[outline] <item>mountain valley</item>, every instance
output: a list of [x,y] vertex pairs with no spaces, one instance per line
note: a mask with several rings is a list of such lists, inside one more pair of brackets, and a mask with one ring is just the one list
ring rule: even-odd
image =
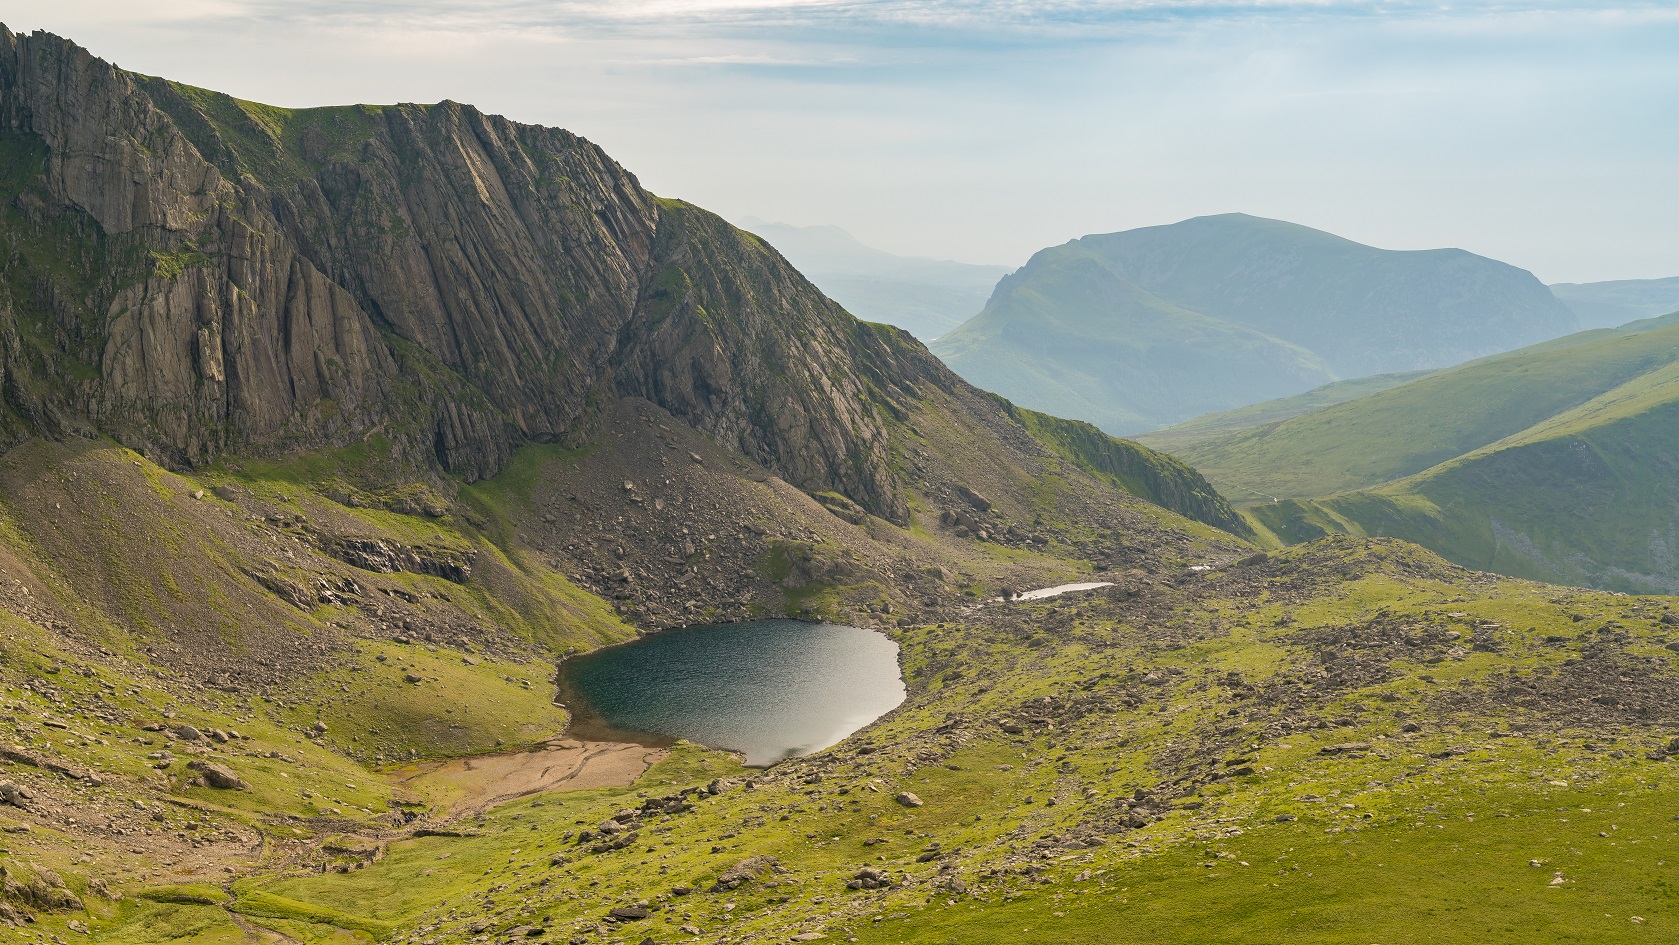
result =
[[[1374,527],[1356,527],[1344,497],[1406,486],[1392,506],[1451,505],[1430,482],[1507,484],[1588,467],[1550,460],[1559,443],[1641,488],[1640,530],[1669,495],[1673,320],[1583,334],[1441,372],[1434,368],[1574,324],[1527,274],[1462,253],[1398,254],[1520,289],[1500,318],[1382,360],[1384,313],[1338,348],[1287,339],[1283,324],[1238,325],[1156,258],[1125,267],[1078,240],[1007,276],[986,311],[1045,312],[1074,288],[1041,275],[1094,267],[1126,321],[1105,336],[1117,349],[1170,322],[1237,364],[1284,372],[1290,383],[1241,389],[1306,396],[1161,435],[1186,461],[1056,413],[1063,404],[989,393],[950,370],[908,331],[851,317],[766,242],[689,203],[656,196],[588,140],[453,103],[282,109],[119,69],[57,35],[0,31],[0,940],[123,945],[901,942],[1638,942],[1667,940],[1679,922],[1679,600],[1484,573]],[[696,625],[785,617],[877,629],[898,645],[906,701],[837,744],[761,769],[716,746],[586,739],[558,688],[557,664],[578,653]],[[1309,436],[1316,465],[1285,468],[1264,444]],[[1379,450],[1349,435],[1399,416],[1417,425]],[[1152,399],[1111,425],[1216,408],[1218,395],[1157,413]],[[1452,425],[1439,390],[1485,409]],[[1019,592],[1077,582],[1091,588],[1041,600]],[[1335,381],[1356,371],[1417,369],[1421,375]],[[1164,375],[1184,365],[1156,353],[1137,362]],[[1259,487],[1289,500],[1252,505]]]

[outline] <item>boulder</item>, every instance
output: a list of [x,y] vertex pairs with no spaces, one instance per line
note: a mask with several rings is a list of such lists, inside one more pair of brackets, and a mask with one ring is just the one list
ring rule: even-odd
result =
[[1348,742],[1324,746],[1318,750],[1321,755],[1333,755],[1367,751],[1372,747],[1369,742]]
[[958,483],[952,488],[956,495],[973,508],[981,512],[991,511],[993,504],[989,499],[965,484]]
[[188,767],[199,772],[210,787],[225,790],[250,790],[250,786],[229,768],[219,763],[204,761],[188,762]]

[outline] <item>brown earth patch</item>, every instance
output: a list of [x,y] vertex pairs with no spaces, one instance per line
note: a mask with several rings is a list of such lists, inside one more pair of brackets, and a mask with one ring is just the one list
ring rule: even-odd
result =
[[445,760],[402,769],[395,778],[396,784],[411,792],[446,796],[450,818],[482,811],[513,800],[549,791],[628,786],[668,752],[629,743],[584,741],[561,738],[549,742],[538,749]]

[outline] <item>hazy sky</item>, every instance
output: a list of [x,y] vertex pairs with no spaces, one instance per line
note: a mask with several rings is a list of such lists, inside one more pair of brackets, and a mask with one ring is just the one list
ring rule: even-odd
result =
[[1679,2],[1592,3],[1579,0],[1109,0],[199,0],[9,0],[0,14],[13,30],[44,28],[66,35],[122,66],[285,106],[456,99],[527,122],[562,125],[601,144],[657,193],[689,199],[729,217],[840,224],[868,243],[902,253],[1017,265],[1035,249],[1079,236],[1233,210],[1284,218],[1392,249],[1455,245],[1521,265],[1552,282],[1679,275]]

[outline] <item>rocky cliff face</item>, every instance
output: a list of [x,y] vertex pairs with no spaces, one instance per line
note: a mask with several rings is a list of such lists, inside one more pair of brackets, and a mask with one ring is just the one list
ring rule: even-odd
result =
[[806,487],[842,490],[880,513],[901,518],[905,506],[887,470],[883,415],[853,371],[855,322],[758,241],[691,207],[657,200],[594,145],[564,131],[517,124],[455,103],[284,111],[125,72],[50,34],[15,35],[0,28],[0,128],[8,158],[8,329],[41,314],[40,330],[12,329],[4,341],[4,367],[13,434],[40,426],[96,428],[175,464],[198,463],[224,451],[335,444],[378,428],[419,458],[470,480],[492,474],[520,441],[558,439],[586,421],[592,399],[641,394]]
[[840,492],[885,518],[905,522],[909,506],[891,461],[889,425],[928,384],[949,391],[963,384],[902,331],[855,321],[760,240],[691,205],[656,198],[593,144],[562,130],[523,125],[455,103],[283,110],[120,70],[53,34],[19,35],[0,27],[0,445],[32,435],[105,434],[178,468],[226,455],[345,445],[377,433],[410,463],[470,481],[493,475],[521,443],[586,438],[603,402],[641,396],[810,492]]

